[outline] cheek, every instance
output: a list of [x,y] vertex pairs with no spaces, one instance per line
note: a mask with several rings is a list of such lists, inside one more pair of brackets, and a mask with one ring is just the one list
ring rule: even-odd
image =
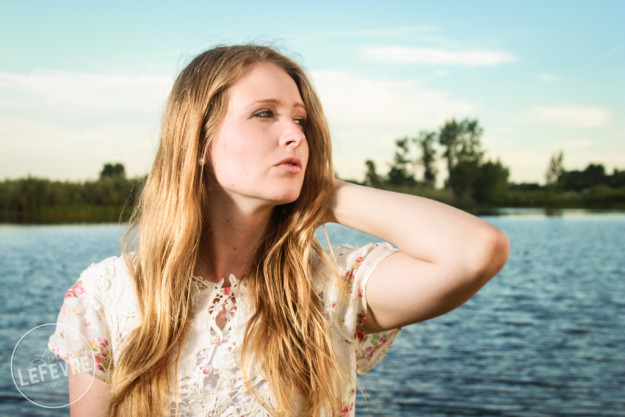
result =
[[226,122],[221,128],[217,136],[213,142],[210,150],[212,163],[216,171],[220,170],[228,164],[228,160],[232,158],[234,137],[235,139],[236,137]]
[[249,177],[254,161],[258,154],[250,146],[243,143],[235,138],[226,138],[226,140],[220,140],[215,142],[211,150],[211,158],[214,174],[217,181],[224,186],[232,186]]
[[216,175],[221,168],[221,163],[223,158],[222,155],[223,152],[216,140],[209,149],[211,165]]
[[306,141],[304,146],[303,144],[302,160],[303,159],[306,165],[307,167],[310,160],[310,150],[309,146],[307,142]]

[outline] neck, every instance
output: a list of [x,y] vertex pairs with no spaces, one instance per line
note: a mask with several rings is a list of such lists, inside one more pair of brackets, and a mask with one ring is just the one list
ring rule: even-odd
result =
[[252,256],[265,235],[272,212],[273,206],[268,205],[260,206],[237,204],[231,199],[223,195],[219,197],[210,196],[208,209],[206,215],[206,223],[195,273],[205,280],[216,282],[225,277],[227,286],[229,274],[233,274],[239,279],[247,275]]

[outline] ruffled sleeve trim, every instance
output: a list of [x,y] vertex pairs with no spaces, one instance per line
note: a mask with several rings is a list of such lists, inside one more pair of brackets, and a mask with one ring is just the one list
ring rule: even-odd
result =
[[110,280],[115,276],[116,258],[110,258],[100,263],[93,265],[85,270],[77,281],[67,292],[57,320],[57,327],[55,332],[50,338],[48,344],[49,349],[60,358],[68,362],[73,370],[93,375],[104,382],[110,382],[110,373],[113,368],[113,358],[110,333],[104,306],[102,302],[103,294],[111,285]]
[[365,329],[367,314],[366,286],[371,275],[380,262],[397,250],[388,243],[379,243],[371,244],[358,248],[347,246],[338,246],[334,251],[337,267],[345,281],[347,294],[346,304],[340,303],[336,304],[334,311],[335,320],[346,341],[353,345],[354,352],[356,359],[356,369],[358,373],[363,374],[367,372],[383,358],[397,336],[399,329],[376,333],[366,334]]

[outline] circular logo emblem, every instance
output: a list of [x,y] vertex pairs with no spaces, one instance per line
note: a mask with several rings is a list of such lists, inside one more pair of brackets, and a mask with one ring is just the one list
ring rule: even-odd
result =
[[[16,344],[11,357],[11,372],[14,383],[19,392],[31,403],[44,408],[60,408],[69,406],[73,402],[78,401],[89,389],[93,381],[96,365],[91,346],[88,340],[73,328],[61,324],[49,323],[35,327],[24,334]],[[78,352],[85,352],[84,357],[70,357],[62,359],[48,349],[48,340],[58,327],[63,339],[71,340],[73,351]],[[67,393],[69,377],[77,373],[83,373],[91,376],[89,383],[70,403]]]

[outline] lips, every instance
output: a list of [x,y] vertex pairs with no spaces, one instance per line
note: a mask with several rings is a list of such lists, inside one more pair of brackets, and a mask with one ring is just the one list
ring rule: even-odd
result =
[[274,165],[276,167],[292,173],[297,173],[301,172],[302,168],[302,163],[300,159],[293,157],[289,157],[291,158],[286,158],[280,161]]

